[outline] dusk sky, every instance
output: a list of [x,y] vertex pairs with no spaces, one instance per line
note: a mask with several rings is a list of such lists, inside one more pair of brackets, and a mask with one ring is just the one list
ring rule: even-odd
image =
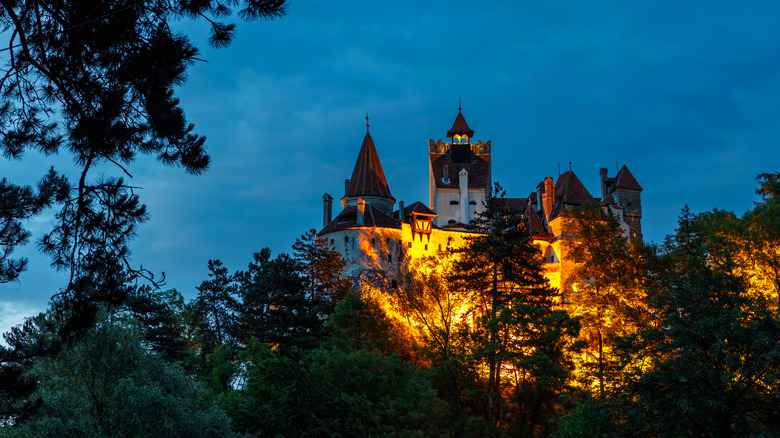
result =
[[[393,197],[406,203],[428,200],[428,140],[444,138],[457,113],[460,95],[465,118],[479,140],[492,140],[493,180],[502,183],[510,197],[526,197],[544,177],[572,168],[592,194],[599,196],[599,167],[607,167],[611,177],[618,166],[627,165],[642,187],[644,237],[656,243],[675,230],[677,216],[686,203],[696,213],[716,208],[742,213],[754,205],[757,174],[780,171],[780,2],[667,1],[639,2],[414,1],[366,2],[292,0],[286,17],[272,22],[239,23],[237,38],[228,49],[212,50],[206,45],[206,25],[184,21],[177,24],[201,49],[202,61],[191,67],[188,80],[178,91],[184,109],[199,134],[206,136],[213,166],[197,178],[148,158],[139,159],[129,170],[152,219],[141,227],[134,245],[133,263],[167,276],[167,288],[176,288],[189,300],[197,294],[195,287],[207,278],[207,260],[220,258],[230,270],[245,269],[253,253],[268,245],[274,254],[291,251],[292,242],[309,228],[322,228],[322,194],[327,193],[340,200],[364,136],[366,115]],[[51,228],[54,211],[28,222],[34,241],[16,253],[30,258],[29,268],[18,283],[0,285],[0,331],[45,308],[49,298],[67,283],[35,249],[35,240]],[[1,175],[16,183],[35,183],[51,164],[68,173],[70,156],[42,157],[30,153],[21,162],[0,161]],[[118,169],[105,167],[103,174],[118,175]],[[335,202],[334,217],[342,206]]]

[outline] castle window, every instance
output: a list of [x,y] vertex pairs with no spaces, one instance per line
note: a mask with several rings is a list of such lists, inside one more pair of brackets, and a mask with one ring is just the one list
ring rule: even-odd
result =
[[330,239],[330,244],[333,245],[335,244],[334,239]]
[[458,205],[459,203],[459,201],[457,200],[451,200],[450,203],[450,205]]
[[445,165],[443,169],[443,176],[442,181],[444,184],[448,184],[450,183],[449,176],[449,171],[448,166]]
[[409,248],[413,247],[412,246],[412,242],[409,242],[408,245]]
[[391,285],[392,288],[397,288],[398,286],[397,280],[392,280]]
[[347,236],[346,235],[344,239],[346,244],[347,243],[349,242],[349,237]]
[[392,263],[392,254],[389,254],[388,257],[388,262],[391,263]]
[[388,238],[390,237],[386,238],[386,244],[390,245],[388,244],[390,244],[390,238]]
[[469,205],[477,205],[477,202],[475,200],[471,200],[470,202],[469,200]]
[[449,219],[451,220],[448,220],[448,224],[454,224],[457,222],[453,219]]
[[374,238],[372,238],[372,244],[375,244],[376,243],[376,239]]
[[551,255],[550,258],[550,263],[554,263],[555,262],[555,258],[554,255]]
[[438,244],[438,250],[439,250],[443,249],[441,248],[441,244]]
[[427,252],[428,249],[428,244],[426,244],[424,248]]

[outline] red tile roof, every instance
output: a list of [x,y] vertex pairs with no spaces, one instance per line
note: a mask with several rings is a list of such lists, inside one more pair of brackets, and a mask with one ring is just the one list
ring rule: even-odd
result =
[[372,138],[368,132],[365,136],[346,192],[345,197],[373,196],[390,198],[394,204],[395,200],[392,196],[375,147]]
[[526,207],[523,217],[530,233],[534,238],[550,239],[552,238],[551,234],[546,230],[538,214],[530,202]]
[[459,112],[453,124],[451,129],[447,133],[447,137],[452,137],[455,135],[462,135],[464,134],[471,138],[473,137],[474,131],[469,127],[462,114],[459,109]]
[[576,175],[571,171],[565,171],[558,179],[555,185],[555,202],[550,219],[558,216],[566,205],[581,205],[587,202],[598,205],[596,201],[584,186]]
[[615,176],[615,183],[611,191],[612,192],[617,189],[623,189],[641,191],[643,190],[634,177],[625,165],[618,171],[618,172]]

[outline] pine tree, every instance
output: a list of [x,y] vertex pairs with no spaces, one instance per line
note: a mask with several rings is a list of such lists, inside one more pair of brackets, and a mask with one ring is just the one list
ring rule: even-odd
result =
[[344,298],[350,289],[352,281],[343,274],[346,264],[340,253],[328,247],[327,239],[320,239],[317,235],[315,229],[311,229],[295,241],[293,248],[294,259],[298,266],[298,270],[305,279],[307,283],[306,287],[313,297],[324,301],[332,305]]
[[202,282],[198,288],[198,295],[196,299],[197,313],[199,320],[202,348],[205,353],[209,353],[220,345],[235,343],[238,303],[236,297],[238,292],[236,280],[220,260],[209,260],[208,265],[210,279]]
[[254,254],[254,261],[249,264],[247,271],[237,272],[236,277],[239,282],[239,293],[241,300],[239,319],[242,345],[248,345],[252,337],[265,344],[275,346],[286,355],[292,347],[313,348],[323,335],[321,314],[324,309],[320,300],[310,296],[306,290],[306,279],[298,275],[298,267],[294,260],[284,253],[272,260],[270,248],[265,248]]
[[535,246],[518,213],[504,208],[503,191],[497,183],[492,196],[486,201],[484,211],[479,214],[470,228],[479,232],[458,254],[461,258],[455,262],[451,279],[456,288],[472,295],[480,305],[483,317],[479,319],[472,336],[475,342],[472,348],[479,359],[484,362],[489,374],[484,385],[485,394],[484,415],[490,424],[497,425],[506,424],[509,417],[512,428],[532,431],[537,427],[549,427],[548,420],[557,407],[555,394],[564,390],[572,366],[569,356],[570,345],[568,340],[579,333],[579,324],[570,318],[566,312],[554,308],[558,292],[550,287],[542,272],[542,260],[539,249]]

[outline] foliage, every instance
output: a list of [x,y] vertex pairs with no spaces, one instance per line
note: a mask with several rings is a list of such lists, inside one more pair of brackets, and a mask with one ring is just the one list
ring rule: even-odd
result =
[[298,264],[286,254],[281,254],[272,260],[270,248],[265,248],[254,254],[254,261],[249,264],[247,270],[236,273],[241,301],[239,318],[241,343],[248,345],[250,338],[257,338],[260,342],[273,346],[285,355],[293,347],[308,349],[315,347],[323,335],[321,314],[324,309],[320,300],[310,295],[306,289],[306,279],[298,274]]
[[312,297],[322,300],[332,306],[346,296],[351,286],[351,279],[344,276],[344,270],[346,266],[346,261],[342,259],[341,254],[329,247],[326,239],[317,238],[316,229],[311,229],[295,241],[293,248],[294,259],[298,266],[299,273],[305,278],[307,283],[306,287]]
[[185,305],[182,295],[174,289],[164,291],[143,286],[130,293],[124,307],[128,317],[138,321],[143,330],[144,339],[151,349],[167,360],[182,360],[187,346],[184,330],[184,322],[182,318]]
[[607,338],[612,335],[631,332],[636,319],[646,312],[646,299],[642,285],[643,278],[641,250],[638,242],[629,243],[616,216],[600,207],[586,203],[581,206],[566,208],[563,213],[566,240],[565,245],[569,258],[578,261],[566,280],[568,310],[574,316],[579,317],[585,329],[583,334],[590,338],[588,362],[595,356],[595,367],[588,363],[583,364],[586,371],[593,368],[598,382],[599,394],[603,398],[609,378],[610,364],[608,353],[611,349]]
[[38,214],[45,208],[50,206],[55,202],[63,202],[68,194],[68,188],[66,180],[51,169],[37,185],[35,189],[29,186],[18,186],[11,183],[4,178],[0,179],[0,283],[5,283],[17,280],[21,272],[25,270],[27,263],[27,258],[12,259],[11,255],[16,247],[26,244],[30,237],[31,233],[23,228],[22,220],[30,218]]
[[571,339],[578,335],[580,325],[564,311],[554,309],[557,291],[551,288],[542,273],[541,256],[517,213],[504,208],[502,189],[497,183],[492,196],[486,201],[485,208],[474,221],[473,228],[481,233],[470,240],[467,246],[459,251],[450,280],[453,286],[477,302],[481,314],[470,334],[472,345],[467,349],[479,367],[487,371],[487,380],[481,373],[480,382],[483,395],[479,411],[490,425],[502,426],[519,434],[546,434],[553,428],[550,420],[560,408],[563,393],[567,391],[566,383],[572,370],[570,355],[578,346],[571,343]]
[[684,210],[676,235],[667,239],[661,263],[670,267],[660,282],[662,289],[649,291],[652,297],[650,304],[654,319],[635,334],[619,340],[629,376],[622,401],[625,417],[624,428],[642,436],[768,436],[780,433],[779,411],[780,397],[780,322],[763,297],[751,297],[744,293],[747,286],[743,278],[735,272],[731,263],[724,261],[713,263],[710,257],[713,244],[708,233],[710,215],[695,216]]
[[[101,306],[122,306],[132,291],[133,282],[146,279],[160,285],[150,271],[131,265],[129,244],[148,215],[133,186],[126,182],[135,158],[145,155],[156,157],[163,165],[180,166],[190,173],[199,174],[208,167],[209,159],[204,147],[205,138],[193,132],[194,127],[188,122],[173,90],[185,80],[187,68],[197,59],[198,52],[186,36],[174,32],[170,23],[183,18],[200,18],[211,24],[210,43],[218,48],[229,44],[235,25],[221,21],[234,13],[246,20],[277,18],[286,12],[285,0],[271,0],[172,2],[155,0],[129,1],[79,1],[1,0],[0,21],[5,31],[7,53],[0,74],[0,151],[7,158],[19,161],[28,150],[44,155],[69,154],[77,170],[70,178],[51,168],[35,190],[2,180],[0,187],[0,281],[16,280],[26,264],[24,259],[10,259],[13,249],[30,239],[20,220],[33,217],[49,206],[56,208],[53,229],[39,240],[39,249],[51,258],[54,268],[68,272],[68,283],[52,298],[53,309],[61,320],[57,334],[66,340],[79,337],[90,328]],[[0,381],[8,382],[16,376],[24,356],[5,348],[0,357]],[[9,385],[2,395],[12,401],[29,395],[30,386]],[[59,343],[52,342],[50,351],[38,350],[36,354],[54,355]]]
[[334,311],[330,316],[327,325],[331,330],[331,342],[343,349],[376,351],[387,354],[400,350],[400,344],[397,338],[397,332],[401,329],[387,317],[381,307],[369,299],[362,297],[357,293],[352,292],[347,294],[345,298],[337,304]]
[[13,437],[108,436],[165,437],[193,436],[227,436],[231,435],[229,421],[222,411],[207,404],[193,381],[179,370],[145,348],[139,332],[132,326],[104,317],[82,338],[65,347],[57,356],[39,361],[31,372],[41,382],[35,396],[40,400],[40,410],[13,428],[5,428],[4,432]]
[[248,365],[249,382],[241,402],[231,410],[237,430],[263,436],[444,436],[439,424],[445,418],[445,409],[422,372],[413,365],[395,357],[364,350],[342,351],[311,350],[298,360],[284,357],[266,349],[259,344],[255,344]]
[[196,315],[203,351],[209,353],[218,346],[234,342],[237,328],[237,320],[236,313],[238,309],[238,302],[236,298],[238,293],[236,281],[220,260],[209,260],[208,265],[210,279],[202,282],[198,288],[198,295],[196,299]]

